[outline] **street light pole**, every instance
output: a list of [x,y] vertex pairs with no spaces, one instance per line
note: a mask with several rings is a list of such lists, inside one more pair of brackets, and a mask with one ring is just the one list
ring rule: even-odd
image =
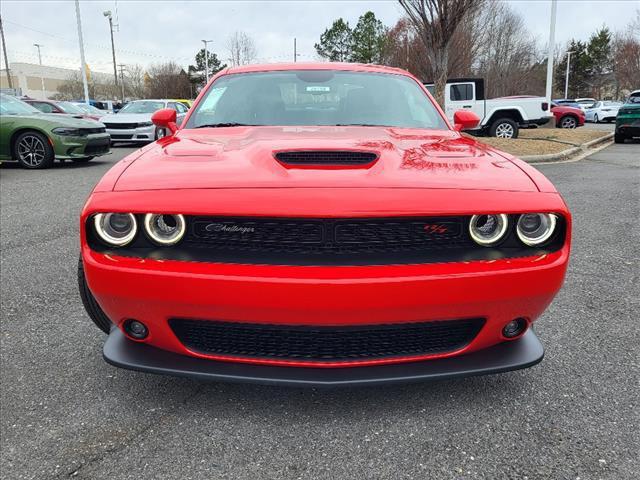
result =
[[[44,81],[42,70],[43,69],[41,67],[40,70],[41,84],[42,96],[42,100],[46,100]],[[38,52],[39,64],[42,67],[41,50],[42,44],[32,44],[37,48]]]
[[546,83],[546,93],[547,103],[551,105],[553,75],[553,68],[555,44],[555,30],[556,22],[557,0],[552,0],[551,8],[550,25],[547,68]]
[[10,89],[13,89],[12,79],[11,76],[6,47],[6,44],[1,15],[0,18],[0,35],[2,43],[4,59],[5,63],[7,80]]
[[83,40],[81,21],[79,2],[79,0],[75,0],[75,4],[77,24],[78,36],[80,52],[81,60],[81,68],[85,101],[88,106],[90,104],[89,97],[88,85],[87,80],[88,75],[87,66],[85,60]]
[[126,65],[122,64],[119,65],[120,71],[121,88],[122,96],[122,103],[124,106],[125,100],[125,94],[124,75],[124,70]]
[[116,60],[114,43],[113,28],[113,24],[111,11],[103,11],[103,15],[108,18],[110,29],[110,33],[112,50],[112,54],[114,73],[115,85],[118,86],[118,78],[116,64]]
[[208,83],[209,79],[208,57],[208,50],[207,45],[213,41],[211,40],[201,40],[204,44],[205,62],[205,71],[206,83]]
[[567,55],[566,75],[565,82],[565,89],[564,98],[567,99],[568,97],[569,74],[570,70],[570,57],[573,52],[568,50]]

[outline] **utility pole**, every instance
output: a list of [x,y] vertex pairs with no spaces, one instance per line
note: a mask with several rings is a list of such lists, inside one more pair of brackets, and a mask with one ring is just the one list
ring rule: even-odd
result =
[[565,87],[564,98],[567,99],[568,97],[569,74],[570,70],[570,57],[573,52],[568,50],[567,55],[566,75],[565,82]]
[[118,77],[116,67],[116,60],[114,42],[113,30],[114,28],[111,11],[103,11],[103,15],[108,18],[110,28],[110,32],[112,51],[113,66],[114,70],[115,85],[118,86]]
[[557,0],[552,0],[551,9],[550,24],[549,39],[546,84],[546,96],[549,106],[551,106],[551,101],[553,81],[553,68],[555,44],[555,30],[556,22],[557,4]]
[[211,40],[201,40],[204,44],[205,62],[205,71],[206,83],[210,82],[209,81],[209,77],[208,58],[208,50],[207,45],[213,41]]
[[90,104],[89,99],[89,95],[87,79],[88,75],[87,69],[87,65],[85,61],[83,39],[80,13],[79,0],[75,0],[75,4],[77,24],[78,36],[80,52],[81,60],[81,68],[85,101],[86,104]]
[[294,43],[293,41],[294,46],[294,50],[293,59],[294,63],[297,62],[297,40],[294,36]]
[[118,66],[120,70],[120,74],[122,98],[122,103],[124,106],[125,100],[125,95],[124,74],[124,70],[126,65],[124,64],[119,64]]
[[6,44],[1,15],[0,17],[0,35],[2,42],[4,59],[6,70],[6,74],[8,82],[9,88],[13,89],[12,81],[10,71],[6,47]]
[[42,48],[43,44],[32,44],[37,48],[38,52],[38,56],[40,68],[41,85],[42,95],[42,100],[46,100],[44,81],[42,69],[41,46]]

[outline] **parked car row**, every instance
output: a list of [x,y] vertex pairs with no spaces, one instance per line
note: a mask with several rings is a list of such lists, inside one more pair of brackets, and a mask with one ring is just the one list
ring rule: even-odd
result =
[[554,101],[557,105],[577,108],[583,111],[586,121],[595,123],[615,121],[618,111],[623,104],[622,102],[614,101],[599,101],[593,98],[578,98],[576,99],[559,99]]
[[29,98],[19,99],[2,93],[0,104],[0,161],[15,161],[25,168],[36,169],[50,167],[55,160],[71,160],[75,162],[88,162],[95,157],[108,154],[114,141],[145,143],[155,141],[168,133],[165,129],[154,126],[150,116],[158,110],[168,108],[175,110],[177,121],[181,121],[188,110],[188,100],[142,100],[129,102],[116,113],[107,114],[102,110],[90,104],[65,101],[41,100]]

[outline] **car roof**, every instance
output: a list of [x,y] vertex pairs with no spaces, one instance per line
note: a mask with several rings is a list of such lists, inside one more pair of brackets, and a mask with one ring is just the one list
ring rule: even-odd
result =
[[225,72],[230,74],[241,73],[247,73],[273,71],[304,70],[329,70],[350,71],[380,73],[385,73],[402,74],[408,76],[412,76],[406,71],[398,68],[372,64],[331,62],[291,62],[287,63],[279,63],[257,64],[245,65],[228,68]]

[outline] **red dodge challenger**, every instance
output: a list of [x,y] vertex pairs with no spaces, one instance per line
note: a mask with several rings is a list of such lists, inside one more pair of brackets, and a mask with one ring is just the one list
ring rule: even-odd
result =
[[294,385],[364,385],[495,373],[532,366],[543,358],[543,347],[530,327],[561,289],[569,257],[571,218],[563,199],[544,176],[528,164],[460,134],[460,130],[474,127],[479,119],[470,111],[457,112],[452,126],[418,79],[399,69],[371,65],[294,63],[281,65],[253,65],[224,70],[209,82],[180,126],[175,125],[175,110],[156,111],[153,121],[171,134],[125,158],[113,167],[94,188],[81,215],[80,293],[89,316],[108,336],[103,353],[108,363],[128,369],[215,380]]

